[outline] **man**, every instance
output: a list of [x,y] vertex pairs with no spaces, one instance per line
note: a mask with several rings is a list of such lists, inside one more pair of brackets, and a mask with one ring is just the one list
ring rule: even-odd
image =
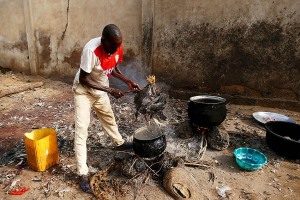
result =
[[122,35],[120,30],[115,24],[109,24],[104,27],[101,37],[91,39],[84,47],[81,58],[80,68],[75,77],[73,86],[75,107],[75,138],[74,142],[75,154],[77,162],[77,169],[78,173],[81,177],[81,187],[86,193],[90,189],[89,186],[88,174],[86,141],[88,136],[88,127],[90,123],[90,116],[91,108],[93,107],[103,127],[112,139],[114,144],[121,149],[126,146],[117,126],[107,93],[111,94],[113,97],[118,98],[122,97],[124,93],[118,89],[109,87],[109,77],[111,75],[119,79],[125,83],[134,91],[140,91],[139,85],[125,77],[119,70],[117,65],[122,62],[123,56]]

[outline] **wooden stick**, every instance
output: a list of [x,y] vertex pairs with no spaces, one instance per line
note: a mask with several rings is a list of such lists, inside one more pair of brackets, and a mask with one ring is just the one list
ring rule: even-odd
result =
[[146,87],[147,85],[144,87],[139,89],[141,90],[137,91],[130,89],[122,92],[125,94],[133,92],[139,92],[143,91]]
[[39,87],[43,85],[45,83],[43,82],[37,82],[33,83],[28,83],[17,85],[16,85],[13,87],[9,87],[6,89],[0,89],[0,97],[6,96],[8,95],[17,93],[25,91],[31,89]]
[[138,159],[139,158],[134,158],[133,162],[129,169],[129,171],[130,173],[134,165]]
[[187,166],[198,167],[202,167],[209,168],[210,166],[209,165],[194,163],[182,163]]
[[151,168],[144,160],[144,159],[137,155],[136,155],[146,166],[151,172],[152,170],[152,174],[153,173],[157,176],[159,177],[161,175],[158,174],[153,170]]
[[201,135],[200,148],[198,154],[198,159],[202,160],[203,157],[206,150],[207,146],[206,134],[204,134],[204,130]]

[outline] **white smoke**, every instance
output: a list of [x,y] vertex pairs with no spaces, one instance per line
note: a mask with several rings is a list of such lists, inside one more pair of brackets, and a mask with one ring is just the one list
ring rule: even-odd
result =
[[[147,82],[146,77],[151,74],[150,73],[151,70],[147,68],[147,66],[142,63],[142,62],[138,60],[133,60],[135,61],[131,61],[125,62],[119,65],[119,68],[124,75],[131,80],[137,83],[141,87],[142,87],[146,86]],[[128,90],[128,86],[126,84],[119,80],[113,77],[111,77],[110,80],[110,87],[118,88],[119,89],[123,91]]]

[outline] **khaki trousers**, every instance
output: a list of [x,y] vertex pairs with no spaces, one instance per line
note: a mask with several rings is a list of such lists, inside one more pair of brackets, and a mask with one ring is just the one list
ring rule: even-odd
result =
[[90,123],[90,118],[91,108],[93,107],[103,127],[108,134],[112,139],[114,144],[117,146],[122,145],[124,142],[121,135],[118,130],[118,126],[117,126],[108,95],[105,93],[101,96],[93,94],[91,91],[79,84],[74,90],[75,116],[75,136],[74,143],[75,153],[77,164],[77,171],[79,175],[84,175],[88,174],[87,157],[87,150],[86,143],[88,135],[88,127]]

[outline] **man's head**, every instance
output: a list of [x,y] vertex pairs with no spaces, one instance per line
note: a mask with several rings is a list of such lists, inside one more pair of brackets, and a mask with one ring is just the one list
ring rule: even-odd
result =
[[101,42],[106,53],[111,54],[115,53],[118,48],[122,43],[122,35],[120,29],[114,24],[109,24],[105,26],[102,32]]

